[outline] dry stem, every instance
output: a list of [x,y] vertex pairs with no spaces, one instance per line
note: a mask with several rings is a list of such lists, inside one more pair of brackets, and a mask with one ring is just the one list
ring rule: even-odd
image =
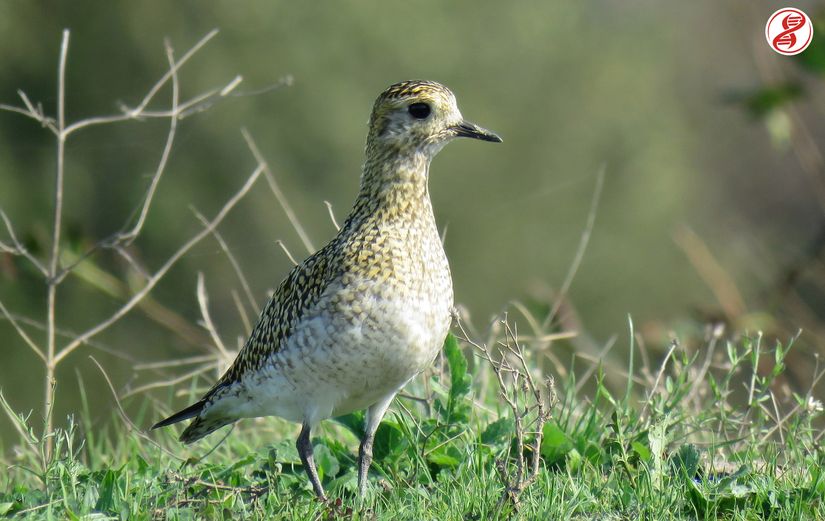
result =
[[498,502],[497,509],[499,514],[507,503],[518,509],[521,494],[538,479],[541,457],[541,447],[544,426],[551,416],[551,411],[557,402],[553,380],[549,377],[542,386],[537,384],[531,372],[523,347],[518,341],[519,336],[516,330],[510,326],[506,316],[499,322],[503,328],[504,340],[496,343],[494,347],[476,342],[470,339],[460,321],[456,321],[464,340],[474,347],[482,359],[488,362],[493,370],[498,386],[498,395],[510,410],[514,423],[514,433],[516,445],[515,455],[508,453],[506,457],[496,462],[499,479],[504,487],[504,491]]
[[[0,242],[0,252],[21,256],[28,261],[44,276],[47,292],[45,319],[45,345],[37,343],[26,331],[17,316],[0,302],[0,314],[7,320],[29,348],[43,361],[45,370],[44,417],[45,459],[49,459],[52,448],[50,436],[53,430],[54,375],[57,367],[67,356],[115,323],[140,303],[177,262],[207,235],[212,234],[230,211],[249,191],[258,178],[267,168],[260,162],[241,188],[231,197],[211,220],[202,219],[205,227],[176,250],[154,273],[143,270],[125,249],[137,239],[143,230],[161,179],[167,167],[179,120],[206,109],[216,101],[231,94],[242,80],[237,76],[224,85],[197,95],[181,103],[178,70],[217,34],[217,30],[210,31],[177,61],[170,43],[164,42],[169,69],[149,90],[135,108],[122,107],[120,114],[88,118],[71,123],[66,123],[66,73],[70,34],[68,29],[63,31],[59,56],[57,90],[57,115],[53,118],[46,116],[41,106],[32,102],[24,91],[18,91],[23,106],[0,105],[0,110],[21,114],[34,120],[54,134],[56,143],[56,164],[51,243],[45,261],[34,256],[19,241],[8,216],[0,208],[0,215],[7,232],[8,240]],[[169,118],[169,127],[160,159],[150,182],[144,193],[133,223],[128,219],[119,232],[94,244],[89,250],[61,267],[61,247],[65,175],[65,147],[67,139],[75,132],[92,126],[127,121],[139,121],[147,118]],[[58,346],[57,307],[57,291],[64,278],[100,249],[111,249],[124,258],[133,269],[144,276],[144,286],[134,294],[111,315],[70,340],[64,346]],[[150,104],[164,87],[171,83],[171,104],[168,110],[147,110]],[[260,155],[248,134],[244,134],[255,157]]]

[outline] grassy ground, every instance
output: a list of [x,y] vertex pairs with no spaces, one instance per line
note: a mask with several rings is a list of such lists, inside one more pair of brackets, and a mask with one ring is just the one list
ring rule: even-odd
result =
[[759,336],[727,339],[712,336],[693,349],[673,343],[660,367],[632,366],[621,392],[609,391],[602,366],[595,364],[580,382],[571,376],[559,381],[539,380],[533,339],[523,339],[505,326],[499,339],[485,345],[449,337],[437,366],[408,391],[417,395],[398,399],[377,434],[370,494],[363,502],[355,498],[355,455],[362,417],[353,415],[324,423],[314,440],[316,458],[333,503],[321,504],[313,497],[293,445],[297,427],[277,420],[249,420],[238,425],[222,443],[218,434],[191,448],[178,445],[171,432],[145,433],[138,429],[161,417],[169,405],[145,401],[130,421],[117,411],[108,421],[92,422],[93,412],[83,411],[63,429],[53,433],[53,456],[45,457],[45,443],[25,418],[14,416],[21,437],[14,446],[7,447],[0,516],[39,519],[467,519],[825,519],[822,435],[814,426],[823,406],[810,395],[787,394],[787,401],[778,395],[788,345],[770,344]]

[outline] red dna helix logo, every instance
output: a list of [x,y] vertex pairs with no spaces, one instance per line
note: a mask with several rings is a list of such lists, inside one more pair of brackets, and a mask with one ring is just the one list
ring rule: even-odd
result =
[[794,13],[792,13],[785,16],[782,20],[782,25],[785,30],[774,38],[772,44],[775,47],[784,47],[788,49],[795,47],[797,42],[797,38],[795,32],[803,26],[806,20],[801,16]]
[[787,7],[777,11],[769,18],[765,28],[766,38],[771,47],[777,52],[784,55],[793,55],[798,54],[805,50],[811,42],[813,34],[813,28],[810,18],[799,9]]

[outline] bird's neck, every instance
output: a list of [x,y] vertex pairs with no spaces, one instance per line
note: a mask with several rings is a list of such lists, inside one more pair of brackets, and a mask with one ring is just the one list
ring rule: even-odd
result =
[[414,219],[433,215],[429,199],[428,186],[428,172],[431,156],[421,151],[412,151],[406,152],[396,149],[368,147],[367,156],[362,173],[359,194],[352,212],[353,217],[365,217],[376,214],[381,214],[393,218],[397,217]]

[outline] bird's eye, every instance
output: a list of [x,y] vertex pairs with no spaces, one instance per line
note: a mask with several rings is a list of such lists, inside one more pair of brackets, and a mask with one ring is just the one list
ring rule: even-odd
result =
[[424,119],[429,116],[431,110],[430,106],[426,103],[414,103],[408,106],[408,111],[410,115],[417,119]]

